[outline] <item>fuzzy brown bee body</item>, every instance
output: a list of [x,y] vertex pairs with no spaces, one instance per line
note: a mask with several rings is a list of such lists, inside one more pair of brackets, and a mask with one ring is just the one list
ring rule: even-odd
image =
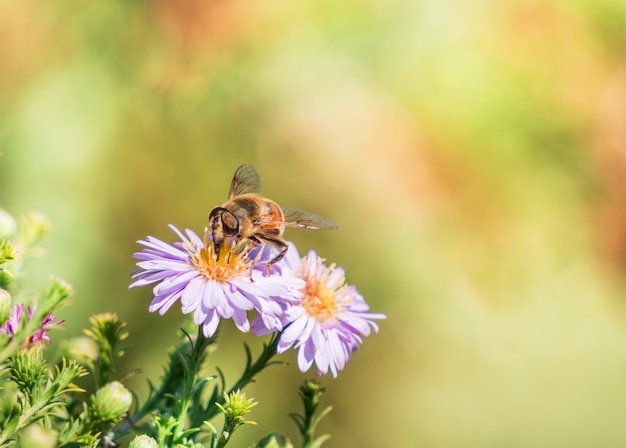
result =
[[311,213],[295,209],[281,208],[277,203],[258,194],[261,188],[260,179],[255,169],[250,165],[242,165],[236,171],[231,184],[228,199],[224,204],[211,210],[209,214],[209,220],[216,256],[218,256],[225,239],[231,237],[235,237],[240,240],[247,240],[257,244],[263,244],[268,243],[281,248],[281,252],[266,264],[266,270],[269,275],[269,267],[283,258],[288,248],[287,243],[281,238],[286,227],[297,227],[309,229],[331,229],[339,227],[335,223],[327,219]]
[[248,193],[236,197],[221,206],[233,214],[239,223],[239,231],[238,238],[248,238],[262,231],[264,233],[271,236],[279,237],[283,234],[285,227],[282,223],[285,219],[282,210],[277,203],[253,193]]

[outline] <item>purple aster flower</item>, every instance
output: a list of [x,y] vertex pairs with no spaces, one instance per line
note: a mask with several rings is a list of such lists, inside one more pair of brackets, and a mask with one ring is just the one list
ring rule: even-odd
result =
[[154,297],[149,308],[150,312],[158,311],[162,315],[176,302],[180,300],[183,314],[193,313],[194,324],[201,326],[206,337],[214,335],[221,319],[232,319],[237,327],[245,333],[251,328],[246,311],[256,310],[266,326],[274,331],[282,330],[283,321],[281,317],[285,304],[299,301],[304,282],[296,277],[279,275],[278,268],[272,269],[273,275],[265,276],[265,264],[272,255],[271,250],[260,249],[251,244],[238,244],[232,239],[220,251],[219,258],[215,253],[210,233],[205,231],[204,239],[187,228],[185,235],[172,225],[169,226],[182,240],[171,245],[151,236],[137,242],[146,248],[134,255],[139,269],[131,275],[135,280],[129,287],[145,286],[157,282],[153,289]]
[[[14,338],[22,325],[24,304],[19,304],[12,307],[9,317],[5,324],[0,328],[0,332],[10,335],[10,341]],[[50,314],[44,318],[40,325],[40,328],[37,330],[24,341],[24,344],[42,342],[40,341],[52,342],[46,333],[52,328],[64,322],[64,320],[53,322],[54,318],[54,314]],[[27,317],[27,321],[31,320],[34,313],[34,308],[28,307]]]
[[[362,336],[368,336],[373,328],[377,333],[378,327],[374,320],[387,318],[382,314],[368,313],[369,307],[354,285],[346,285],[344,270],[334,265],[326,266],[323,261],[314,251],[310,251],[307,256],[301,259],[295,246],[290,243],[290,247],[284,260],[283,271],[292,270],[293,274],[306,282],[301,300],[296,304],[286,304],[283,319],[284,327],[277,348],[279,354],[292,347],[298,349],[297,361],[300,370],[305,373],[315,361],[320,376],[330,371],[334,377],[343,369],[350,356],[362,344]],[[256,336],[274,331],[265,325],[261,319],[254,319],[253,330]]]

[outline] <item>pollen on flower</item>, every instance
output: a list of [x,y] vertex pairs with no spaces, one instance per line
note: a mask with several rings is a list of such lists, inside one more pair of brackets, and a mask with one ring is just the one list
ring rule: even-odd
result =
[[[292,243],[290,249],[285,258],[286,272],[291,271],[306,284],[299,290],[303,296],[298,303],[286,307],[283,318],[283,326],[277,346],[277,352],[282,353],[292,347],[298,350],[297,360],[299,369],[305,373],[315,362],[320,376],[329,372],[335,377],[344,368],[352,353],[359,348],[366,336],[378,331],[378,326],[374,321],[387,318],[384,314],[368,312],[369,307],[354,285],[346,284],[345,271],[334,264],[328,265],[312,250],[302,259]],[[252,325],[256,334],[266,334],[274,329],[269,329],[262,319],[257,317]]]
[[321,266],[321,258],[317,267],[323,269],[322,275],[305,276],[306,285],[303,291],[303,298],[301,302],[302,306],[306,309],[308,315],[320,322],[325,322],[334,319],[338,313],[343,308],[339,301],[338,289],[329,284],[329,279],[335,266],[325,267]]
[[237,250],[235,241],[229,245],[225,245],[220,252],[219,258],[216,256],[213,244],[207,240],[205,235],[205,242],[204,246],[193,250],[189,250],[191,257],[191,262],[196,270],[204,275],[207,279],[222,282],[227,282],[233,278],[241,276],[252,269],[253,261],[248,256],[249,251],[246,246],[241,250]]

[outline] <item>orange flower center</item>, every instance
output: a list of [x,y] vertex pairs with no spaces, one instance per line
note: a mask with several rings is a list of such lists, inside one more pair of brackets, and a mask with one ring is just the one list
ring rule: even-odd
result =
[[228,246],[225,245],[220,252],[220,257],[216,257],[214,247],[211,241],[205,235],[204,242],[204,247],[199,248],[194,246],[186,248],[191,256],[191,261],[196,270],[200,272],[208,279],[215,280],[221,282],[227,282],[233,278],[241,276],[252,269],[253,261],[248,256],[248,246],[243,247],[243,249],[236,247],[236,243],[234,242]]
[[311,278],[304,278],[306,285],[303,291],[303,295],[302,304],[310,316],[321,322],[324,322],[335,318],[339,308],[337,301],[336,291],[328,287],[326,283],[323,279]]

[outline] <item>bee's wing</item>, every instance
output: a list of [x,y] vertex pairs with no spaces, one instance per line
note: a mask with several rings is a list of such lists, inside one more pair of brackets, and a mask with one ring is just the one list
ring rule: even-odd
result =
[[237,168],[231,183],[228,199],[230,199],[236,196],[247,193],[258,193],[261,189],[261,182],[258,174],[252,165],[244,164]]
[[296,209],[288,208],[281,208],[284,216],[284,225],[290,227],[295,227],[309,229],[334,229],[339,228],[339,225],[328,219],[312,213]]

